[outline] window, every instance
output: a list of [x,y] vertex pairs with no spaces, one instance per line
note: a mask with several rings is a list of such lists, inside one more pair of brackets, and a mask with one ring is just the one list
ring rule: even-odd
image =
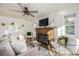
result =
[[65,19],[65,33],[68,34],[75,34],[75,18],[76,14],[74,13],[75,14],[71,14],[64,17]]
[[76,14],[71,14],[69,15],[68,15],[64,17],[65,21],[64,25],[62,26],[57,29],[58,33],[58,37],[61,36],[65,36],[67,34],[75,34],[75,18]]
[[75,31],[75,27],[76,26],[72,25],[67,26],[66,24],[65,29],[66,34],[76,34],[74,33]]
[[62,26],[57,29],[58,33],[58,37],[59,36],[65,35],[65,26]]

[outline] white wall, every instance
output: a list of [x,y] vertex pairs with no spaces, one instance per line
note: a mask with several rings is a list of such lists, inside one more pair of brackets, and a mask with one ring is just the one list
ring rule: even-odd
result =
[[[0,38],[4,33],[4,32],[13,21],[14,23],[19,25],[20,28],[19,31],[24,33],[24,34],[29,31],[32,32],[33,28],[32,26],[32,22],[28,20],[17,19],[13,18],[0,16]],[[1,25],[1,23],[5,23],[7,25],[3,26]],[[24,24],[24,27],[20,26],[23,24]]]
[[78,11],[75,23],[76,28],[75,26],[75,37],[79,38],[79,13]]

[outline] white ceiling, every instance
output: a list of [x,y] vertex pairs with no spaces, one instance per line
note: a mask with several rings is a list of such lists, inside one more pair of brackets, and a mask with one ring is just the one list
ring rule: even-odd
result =
[[[51,13],[56,13],[60,11],[73,10],[79,10],[79,4],[77,3],[22,3],[23,6],[27,6],[29,9],[30,10],[37,10],[40,12],[33,15],[37,16],[35,17],[37,18],[45,16],[50,14]],[[12,18],[26,19],[35,19],[35,18],[28,16],[22,16],[22,13],[10,11],[13,10],[21,10],[21,8],[16,4],[18,3],[0,3],[0,15],[14,17]]]

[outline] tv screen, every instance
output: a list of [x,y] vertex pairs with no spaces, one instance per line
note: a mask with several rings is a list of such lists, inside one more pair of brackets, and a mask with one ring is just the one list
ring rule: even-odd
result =
[[31,36],[31,32],[27,32],[27,36]]
[[48,18],[44,18],[46,19],[39,20],[39,26],[48,26],[49,24]]

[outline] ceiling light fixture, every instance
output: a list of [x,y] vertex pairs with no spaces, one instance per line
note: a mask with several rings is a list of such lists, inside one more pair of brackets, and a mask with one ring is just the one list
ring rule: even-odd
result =
[[63,15],[64,14],[68,11],[60,11],[59,14]]
[[76,18],[72,17],[67,19],[69,20],[67,21],[72,21]]

